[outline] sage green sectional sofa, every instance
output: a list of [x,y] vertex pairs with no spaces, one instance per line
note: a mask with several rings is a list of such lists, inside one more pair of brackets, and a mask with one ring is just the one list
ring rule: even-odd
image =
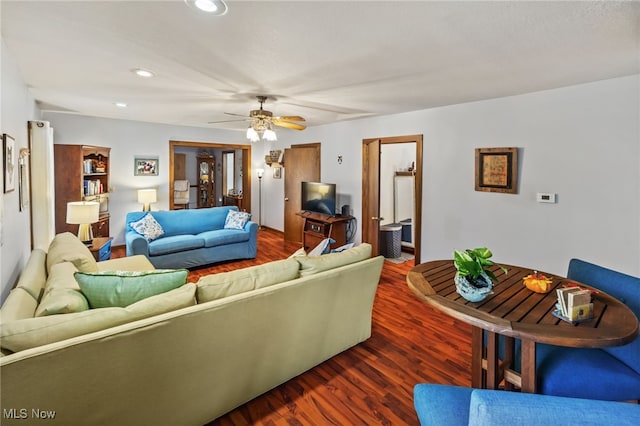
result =
[[[115,288],[123,289],[121,281],[147,279],[153,268],[143,255],[96,263],[87,257],[88,250],[72,235],[59,234],[46,253],[34,250],[19,281],[0,310],[0,360],[2,425],[39,423],[41,412],[48,416],[47,424],[105,425],[109,424],[202,425],[368,338],[371,333],[371,313],[383,262],[383,257],[371,258],[371,246],[364,244],[342,252],[315,257],[298,256],[248,268],[202,277],[198,283],[173,282],[171,290],[137,300],[125,306],[90,308],[96,297],[80,290],[76,277],[82,276],[93,284],[102,282],[115,271],[120,271]],[[89,307],[84,306],[77,296],[84,296]],[[166,272],[179,275],[180,270]]]

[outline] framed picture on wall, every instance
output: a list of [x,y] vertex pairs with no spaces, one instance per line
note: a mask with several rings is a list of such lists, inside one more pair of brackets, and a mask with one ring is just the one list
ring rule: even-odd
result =
[[484,192],[517,193],[517,177],[518,149],[514,147],[506,148],[475,148],[475,190]]
[[16,163],[15,142],[14,138],[6,134],[2,134],[3,158],[4,187],[4,193],[10,192],[15,190]]
[[158,176],[158,161],[159,161],[157,157],[135,157],[134,162],[134,176]]

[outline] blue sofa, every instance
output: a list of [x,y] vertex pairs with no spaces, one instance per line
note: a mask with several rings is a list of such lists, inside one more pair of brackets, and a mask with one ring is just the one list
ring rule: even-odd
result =
[[[127,256],[145,255],[156,268],[189,268],[227,260],[256,258],[258,223],[247,221],[243,229],[224,229],[227,214],[231,210],[237,211],[236,205],[211,208],[127,213],[126,218],[125,244]],[[149,241],[133,229],[130,224],[139,220],[149,212],[160,225],[164,233],[159,238]]]
[[[583,398],[618,401],[640,400],[640,336],[633,341],[623,346],[604,348],[577,348],[561,347],[543,344],[536,345],[537,382],[538,392],[542,394]],[[571,259],[566,277],[601,290],[623,302],[640,318],[640,279],[578,259]]]
[[571,424],[588,425],[599,425],[614,424],[618,426],[640,425],[640,405],[619,402],[599,401],[534,394],[529,394],[496,390],[484,390],[446,385],[420,384],[414,387],[414,405],[421,425],[444,425],[448,426],[463,425],[511,426],[518,425],[567,425]]

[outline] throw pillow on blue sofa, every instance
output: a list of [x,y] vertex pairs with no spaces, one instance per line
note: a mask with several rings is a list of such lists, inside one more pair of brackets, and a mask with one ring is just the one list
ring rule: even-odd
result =
[[246,212],[241,212],[233,210],[229,210],[225,220],[224,229],[236,229],[243,230],[245,225],[249,220],[251,215]]
[[141,235],[148,241],[152,241],[158,238],[164,234],[164,231],[162,227],[149,212],[138,221],[128,223],[130,224],[128,225],[134,230]]

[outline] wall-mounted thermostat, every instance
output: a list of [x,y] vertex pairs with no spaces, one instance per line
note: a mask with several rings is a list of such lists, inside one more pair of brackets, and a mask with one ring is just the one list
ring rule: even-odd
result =
[[537,202],[542,203],[556,203],[556,194],[554,193],[537,193],[537,197],[536,198]]

